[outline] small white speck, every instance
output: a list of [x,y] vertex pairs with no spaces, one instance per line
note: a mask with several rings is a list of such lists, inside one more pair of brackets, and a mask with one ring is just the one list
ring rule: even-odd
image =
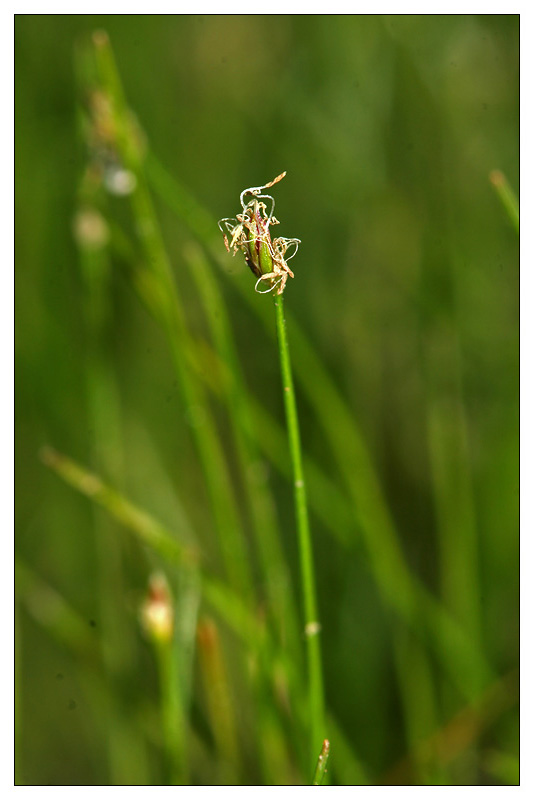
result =
[[313,621],[308,623],[305,627],[305,636],[310,637],[316,635],[320,632],[321,628],[321,624],[317,621]]
[[104,178],[106,187],[110,193],[119,196],[126,196],[132,193],[136,187],[137,181],[136,177],[132,172],[121,168],[113,167],[108,169]]

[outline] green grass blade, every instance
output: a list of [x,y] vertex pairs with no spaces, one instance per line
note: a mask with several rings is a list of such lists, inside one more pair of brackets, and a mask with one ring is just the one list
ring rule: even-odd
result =
[[[112,268],[108,250],[108,232],[106,222],[98,210],[99,196],[98,184],[88,178],[87,173],[80,182],[78,193],[78,206],[74,227],[75,238],[78,248],[80,270],[83,282],[83,315],[87,342],[84,363],[89,438],[92,457],[98,471],[112,476],[117,483],[122,472],[121,418],[119,392],[114,366],[110,359],[109,338],[112,327],[113,312],[110,289]],[[94,505],[92,514],[98,569],[101,643],[106,670],[119,698],[122,683],[127,680],[138,655],[136,639],[130,627],[125,624],[125,610],[121,599],[124,593],[125,581],[123,557],[123,544],[120,539],[109,535],[110,518]],[[107,717],[102,720],[102,736],[106,738],[111,784],[121,785],[128,781],[131,771],[129,767],[129,753],[140,752],[145,745],[136,728],[127,725],[116,715],[120,703],[110,703]],[[139,760],[139,765],[148,762],[147,755]],[[115,591],[109,592],[109,586],[115,586]]]
[[335,777],[335,781],[338,785],[353,786],[357,786],[370,785],[371,781],[361,760],[355,752],[345,733],[337,722],[336,718],[329,713],[327,717],[329,731],[331,732],[330,741],[335,749],[336,757],[331,766],[331,770]]
[[139,133],[132,124],[132,119],[126,103],[108,39],[104,33],[97,33],[93,39],[98,78],[110,104],[109,113],[115,136],[114,143],[125,168],[135,176],[136,186],[130,197],[137,232],[145,260],[150,269],[137,275],[139,281],[148,283],[158,316],[166,328],[174,362],[186,405],[192,418],[192,428],[214,514],[215,526],[228,575],[235,586],[249,598],[253,596],[251,576],[241,520],[238,512],[231,480],[216,428],[201,386],[187,367],[184,355],[191,343],[184,310],[163,241],[144,173],[142,148],[139,141]]
[[517,197],[504,174],[498,170],[493,170],[490,174],[490,180],[516,232],[519,233],[519,205]]
[[221,582],[207,575],[199,566],[199,553],[191,548],[183,545],[162,525],[151,516],[126,499],[118,492],[105,484],[99,477],[85,469],[69,458],[48,447],[42,450],[41,457],[44,463],[61,477],[65,482],[103,508],[136,536],[138,540],[156,552],[169,564],[195,571],[199,570],[202,577],[202,589],[203,595],[225,621],[246,643],[257,642],[258,638],[257,621],[243,601],[234,591]]

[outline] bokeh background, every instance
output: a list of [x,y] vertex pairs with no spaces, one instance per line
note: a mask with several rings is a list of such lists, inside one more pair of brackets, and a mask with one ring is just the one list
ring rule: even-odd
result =
[[[16,366],[17,673],[16,780],[26,784],[166,783],[159,719],[160,690],[155,655],[138,619],[151,572],[167,565],[112,517],[59,478],[39,457],[46,444],[99,475],[181,537],[200,546],[212,573],[227,580],[193,434],[199,415],[187,405],[163,328],[139,300],[127,265],[142,260],[128,180],[116,153],[99,154],[88,125],[83,49],[97,28],[108,32],[128,103],[136,118],[155,210],[185,311],[187,330],[203,358],[200,374],[219,375],[203,300],[190,261],[209,259],[212,283],[224,299],[248,395],[279,427],[259,422],[258,459],[248,465],[271,499],[295,597],[300,597],[291,485],[285,472],[284,414],[270,297],[255,295],[253,278],[240,257],[227,256],[214,222],[239,211],[239,191],[288,171],[275,190],[281,234],[303,240],[285,294],[310,492],[320,616],[333,783],[513,784],[518,782],[518,323],[518,236],[488,177],[499,168],[518,191],[519,16],[155,16],[19,15],[15,19],[16,97]],[[243,646],[199,590],[193,593],[202,631],[191,656],[190,783],[310,782],[298,744],[306,729],[306,712],[291,713],[292,691],[273,716],[256,716],[240,663]],[[251,537],[244,491],[240,485],[231,423],[214,378],[209,402],[248,541]],[[232,746],[226,752],[210,699],[210,635],[220,644]],[[254,562],[259,619],[270,618],[265,576]],[[214,225],[190,224],[193,201]],[[253,743],[256,730],[265,748],[266,768]]]

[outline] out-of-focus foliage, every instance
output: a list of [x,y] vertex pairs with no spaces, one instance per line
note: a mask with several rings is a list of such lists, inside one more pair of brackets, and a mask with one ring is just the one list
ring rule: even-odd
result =
[[[38,459],[42,445],[51,445],[97,473],[206,557],[206,569],[217,579],[227,578],[194,439],[203,414],[185,399],[163,332],[133,291],[131,268],[142,260],[128,196],[110,196],[106,211],[87,217],[88,132],[79,54],[94,29],[108,31],[129,106],[136,114],[141,150],[157,160],[149,179],[164,240],[206,386],[224,387],[197,284],[186,264],[202,257],[199,240],[157,178],[161,165],[216,219],[236,214],[240,190],[289,172],[276,189],[280,234],[303,240],[285,294],[287,307],[343,399],[381,489],[375,503],[374,481],[357,474],[364,460],[340,463],[326,428],[350,449],[354,430],[335,410],[326,382],[304,392],[305,350],[295,347],[297,394],[310,481],[316,468],[333,483],[321,509],[319,488],[311,499],[327,704],[332,719],[330,767],[332,782],[517,783],[518,523],[518,240],[488,177],[497,168],[518,188],[518,16],[96,16],[26,15],[16,17],[16,241],[17,633],[17,781],[28,784],[165,783],[159,709],[166,678],[166,660],[156,658],[138,620],[151,571],[167,567],[165,559],[128,537],[112,517],[64,484]],[[239,637],[222,618],[196,620],[200,577],[177,575],[183,652],[181,679],[192,704],[189,767],[177,766],[182,779],[197,783],[265,781],[270,769],[283,782],[308,781],[296,732],[305,713],[286,691],[283,652],[272,664],[276,701],[262,695],[255,708],[241,694],[244,670]],[[270,299],[253,295],[253,277],[241,259],[225,258],[223,241],[214,279],[225,300],[250,398],[284,425],[277,349],[253,310]],[[275,497],[275,513],[296,595],[300,596],[291,488],[266,450],[277,443],[265,419],[263,455],[248,469]],[[477,653],[467,692],[451,676],[463,655],[443,647],[444,629],[428,623],[437,599]],[[406,581],[389,549],[365,532],[385,529],[369,509],[384,509],[418,589],[405,613],[400,608]],[[220,403],[212,403],[218,439],[232,479],[239,485],[233,429]],[[253,573],[260,597],[269,597],[269,583],[259,569]],[[99,246],[112,243],[103,258],[95,258],[86,232]],[[182,746],[171,721],[166,741]],[[247,520],[246,503],[237,490],[238,513]],[[255,750],[256,729],[261,731],[263,756]],[[262,609],[250,604],[261,628]]]

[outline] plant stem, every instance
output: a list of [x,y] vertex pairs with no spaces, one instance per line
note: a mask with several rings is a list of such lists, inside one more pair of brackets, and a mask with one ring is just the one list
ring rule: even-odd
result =
[[203,677],[206,696],[207,716],[214,739],[220,785],[237,785],[241,769],[241,765],[235,708],[227,673],[227,669],[218,629],[214,621],[208,618],[199,623],[197,630],[198,656]]
[[181,688],[179,678],[179,669],[172,641],[155,642],[156,657],[159,675],[161,699],[161,708],[164,743],[166,754],[167,779],[171,785],[188,785],[188,760],[187,756],[188,742],[188,732],[186,715],[181,694]]
[[308,668],[309,709],[311,718],[310,731],[310,752],[311,764],[315,765],[317,752],[324,739],[324,696],[319,634],[320,627],[318,621],[314,566],[306,496],[297,408],[295,397],[284,311],[283,296],[275,296],[275,306],[284,400],[288,430],[289,445],[293,471],[295,506],[300,562]]

